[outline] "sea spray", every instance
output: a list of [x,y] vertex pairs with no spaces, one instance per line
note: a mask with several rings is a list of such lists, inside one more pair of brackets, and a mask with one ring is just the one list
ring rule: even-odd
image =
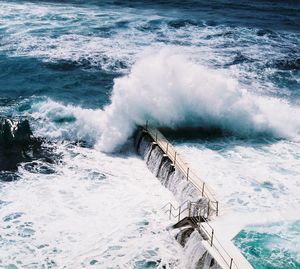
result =
[[68,105],[53,101],[49,98],[37,99],[34,104],[30,104],[30,109],[24,113],[31,121],[32,126],[36,135],[43,136],[52,139],[61,139],[75,141],[84,141],[91,146],[93,146],[99,138],[101,134],[102,126],[101,120],[103,113],[100,109],[96,110],[82,108],[78,106]]
[[98,143],[99,148],[105,151],[112,151],[117,146],[123,143],[132,133],[136,125],[143,125],[147,121],[156,126],[167,126],[173,128],[185,126],[204,127],[217,127],[239,136],[270,135],[279,138],[287,138],[298,139],[300,130],[300,108],[292,106],[286,102],[276,98],[255,95],[242,88],[236,80],[229,77],[225,71],[216,71],[197,64],[174,48],[165,48],[158,51],[147,51],[133,66],[130,75],[115,80],[114,86],[111,98],[111,104],[104,109],[104,128]]
[[265,136],[288,139],[298,141],[300,130],[300,109],[278,98],[256,95],[241,87],[239,83],[224,71],[217,71],[198,64],[174,48],[167,47],[162,49],[146,51],[142,57],[134,64],[129,75],[115,79],[110,103],[102,109],[95,110],[69,105],[65,105],[48,99],[35,103],[27,114],[40,122],[35,130],[55,139],[72,139],[88,141],[92,145],[105,152],[112,152],[126,142],[138,125],[143,125],[147,120],[154,126],[161,126],[174,128],[187,127],[217,128],[239,137],[246,137]]

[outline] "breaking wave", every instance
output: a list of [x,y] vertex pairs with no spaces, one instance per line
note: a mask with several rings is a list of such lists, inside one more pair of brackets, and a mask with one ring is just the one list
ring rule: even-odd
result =
[[257,95],[244,88],[234,79],[229,77],[226,72],[213,70],[195,63],[176,49],[165,48],[157,52],[149,51],[145,53],[143,57],[134,64],[129,75],[115,80],[110,104],[104,109],[103,128],[98,144],[101,149],[110,151],[123,142],[131,135],[135,125],[145,124],[147,120],[154,125],[174,128],[183,127],[189,127],[220,128],[233,134],[240,136],[271,135],[277,138],[298,139],[300,131],[300,108],[292,105],[281,99]]
[[31,113],[35,119],[39,119],[42,124],[39,128],[42,133],[55,138],[64,138],[88,141],[103,151],[111,152],[124,143],[133,133],[137,125],[144,125],[147,120],[153,125],[159,127],[169,127],[173,128],[186,127],[217,128],[234,135],[244,137],[263,135],[294,140],[298,140],[300,131],[300,108],[292,105],[282,99],[258,95],[244,88],[234,79],[230,77],[226,71],[216,71],[194,62],[175,48],[168,47],[155,52],[151,50],[146,52],[133,66],[129,75],[115,79],[110,104],[100,110],[85,109],[69,105],[67,106],[51,101],[35,104]]

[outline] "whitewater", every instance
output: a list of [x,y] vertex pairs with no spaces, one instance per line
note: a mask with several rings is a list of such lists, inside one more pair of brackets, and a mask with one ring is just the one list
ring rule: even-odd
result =
[[[92,143],[103,152],[112,152],[125,143],[132,135],[137,126],[145,125],[147,120],[152,126],[160,126],[173,128],[186,127],[219,128],[241,137],[270,136],[276,138],[283,138],[298,142],[300,131],[300,108],[280,99],[251,93],[227,73],[210,69],[194,62],[174,48],[163,48],[159,50],[149,50],[134,64],[129,75],[115,79],[111,96],[110,103],[101,110],[90,110],[72,106],[65,106],[59,103],[49,100],[35,104],[27,113],[37,120],[40,118],[44,121],[38,125],[44,127],[39,130],[41,135],[45,134],[52,138],[67,137],[71,139],[83,139]],[[69,130],[58,128],[54,125],[59,117],[74,121],[77,128],[71,125]],[[90,133],[91,128],[95,131]]]
[[[164,4],[135,3],[137,5],[72,1],[58,2],[0,1],[0,111],[2,117],[28,119],[34,136],[44,138],[43,144],[50,157],[19,163],[15,171],[0,171],[0,268],[191,268],[195,265],[190,257],[196,254],[200,247],[193,241],[183,250],[176,241],[169,227],[171,223],[161,209],[168,201],[179,205],[172,193],[161,185],[133,149],[133,140],[136,129],[147,122],[152,126],[166,130],[165,134],[194,171],[210,185],[221,203],[220,210],[224,225],[216,223],[218,232],[231,238],[256,269],[298,269],[300,265],[300,197],[300,110],[299,87],[299,32],[291,14],[298,8],[278,3],[278,10],[284,11],[291,22],[281,29],[275,29],[261,21],[239,22],[241,7],[235,7],[237,13],[232,20],[215,17],[213,22],[208,18],[210,4],[197,2],[194,6],[198,13],[176,2],[166,10]],[[277,14],[277,6],[267,2],[257,12],[254,6],[246,6],[255,13],[265,9],[266,14]],[[17,180],[6,182],[4,173],[13,174]],[[225,8],[232,9],[221,1]]]

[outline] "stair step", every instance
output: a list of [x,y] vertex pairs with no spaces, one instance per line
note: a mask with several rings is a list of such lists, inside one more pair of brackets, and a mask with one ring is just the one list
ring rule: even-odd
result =
[[[198,216],[197,218],[195,217],[186,217],[184,218],[175,224],[174,223],[173,228],[180,228],[190,225],[188,226],[193,226],[194,228],[198,227],[199,220]],[[202,217],[200,217],[200,222],[204,222],[206,220]]]

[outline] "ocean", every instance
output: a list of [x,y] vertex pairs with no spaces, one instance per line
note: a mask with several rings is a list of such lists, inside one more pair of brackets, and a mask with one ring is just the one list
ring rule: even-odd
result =
[[[25,268],[195,268],[187,250],[180,247],[169,228],[172,223],[160,208],[169,202],[178,203],[172,193],[161,185],[134,150],[132,137],[137,127],[146,123],[161,129],[188,163],[214,190],[220,201],[220,214],[231,217],[233,229],[239,230],[232,240],[255,269],[300,269],[300,26],[300,1],[245,0],[185,1],[123,1],[119,0],[9,1],[0,1],[0,119],[27,120],[32,133],[38,140],[21,152],[5,135],[4,127],[0,128],[0,254],[0,268],[10,269]],[[227,227],[217,232],[227,233]]]

